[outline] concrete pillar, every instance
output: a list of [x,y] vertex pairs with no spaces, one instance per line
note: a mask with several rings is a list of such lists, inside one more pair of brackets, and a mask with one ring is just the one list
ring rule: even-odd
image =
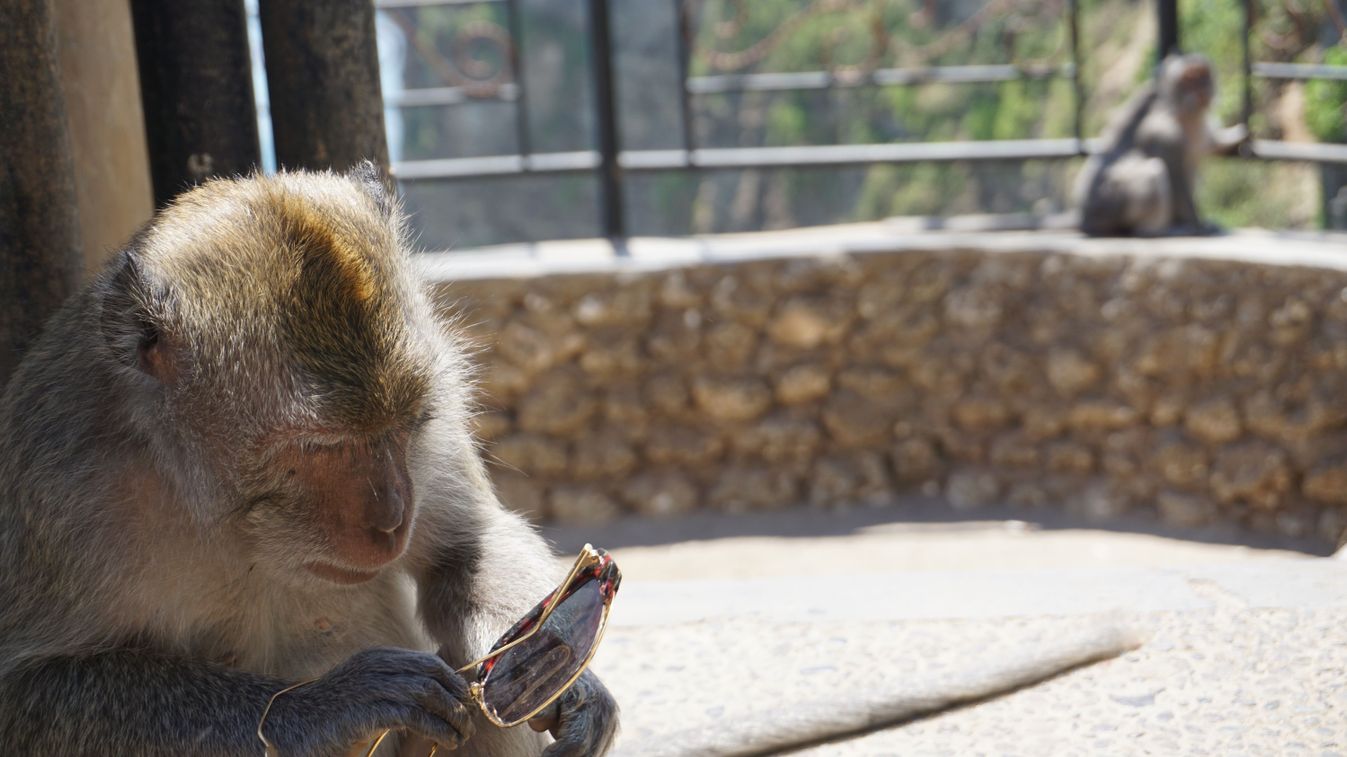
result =
[[7,381],[24,350],[35,340],[44,322],[78,286],[82,265],[73,165],[66,113],[60,87],[53,22],[49,0],[3,0],[0,4],[0,242],[0,382]]
[[152,214],[153,202],[129,0],[53,0],[61,85],[70,129],[85,277],[96,271],[111,253],[119,249]]
[[156,206],[162,206],[184,189],[211,176],[249,173],[261,161],[243,0],[131,0],[145,121]]
[[260,10],[277,164],[281,167],[343,170],[367,158],[386,168],[388,160],[372,0],[261,0]]

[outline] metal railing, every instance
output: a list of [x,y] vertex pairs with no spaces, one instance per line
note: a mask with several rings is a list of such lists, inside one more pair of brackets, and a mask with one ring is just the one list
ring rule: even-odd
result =
[[[701,0],[671,0],[677,24],[678,90],[681,146],[672,149],[622,149],[613,69],[614,51],[608,0],[587,0],[596,149],[537,153],[530,148],[526,87],[522,76],[520,0],[375,0],[380,10],[434,6],[503,5],[510,39],[502,44],[508,52],[509,80],[408,90],[387,98],[388,107],[451,106],[484,99],[513,103],[518,153],[494,156],[396,161],[392,170],[404,182],[501,176],[594,173],[599,180],[599,223],[603,234],[614,239],[626,234],[622,184],[626,175],[641,172],[855,166],[931,162],[1059,160],[1084,156],[1097,147],[1084,133],[1079,0],[1058,0],[1066,30],[1067,63],[946,65],[894,68],[862,65],[825,70],[783,73],[744,72],[741,58],[730,60],[729,70],[693,75],[692,66],[695,37],[693,7]],[[1067,138],[783,146],[709,147],[699,145],[695,122],[697,97],[736,92],[792,92],[870,87],[900,87],[929,84],[985,84],[1048,79],[1070,80],[1073,103],[1072,137]],[[1254,0],[1247,0],[1244,7],[1243,120],[1247,126],[1252,110],[1254,80],[1347,79],[1347,67],[1252,61],[1249,40],[1254,24]],[[1243,158],[1347,164],[1347,145],[1253,140]],[[1180,49],[1177,0],[1157,0],[1157,54]],[[864,8],[862,0],[812,0],[795,15],[802,18],[817,9]],[[1010,7],[1013,0],[989,0],[972,18]],[[787,33],[794,19],[789,19],[771,34]],[[732,55],[754,57],[756,46]],[[463,77],[449,68],[446,77]]]

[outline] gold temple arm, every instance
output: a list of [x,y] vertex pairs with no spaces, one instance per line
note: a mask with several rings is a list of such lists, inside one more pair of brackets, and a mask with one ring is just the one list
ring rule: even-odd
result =
[[259,739],[264,744],[264,754],[268,757],[279,757],[279,752],[271,741],[265,735],[263,729],[270,712],[276,700],[282,695],[315,682],[318,678],[313,678],[290,685],[272,694],[267,703],[259,719],[256,732]]

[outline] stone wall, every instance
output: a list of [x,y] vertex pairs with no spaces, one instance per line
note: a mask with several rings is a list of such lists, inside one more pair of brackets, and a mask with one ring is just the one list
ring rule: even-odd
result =
[[1012,249],[995,252],[948,244],[928,248],[724,258],[564,274],[487,276],[441,284],[442,292],[480,346],[485,410],[477,420],[503,499],[541,519],[602,520],[627,511],[671,516],[701,507],[735,512],[791,505],[884,504],[907,490],[942,495],[955,509],[995,502],[1076,509],[1103,518],[1134,508],[1151,509],[1178,526],[1232,519],[1257,529],[1337,540],[1347,522],[1347,272],[1334,267],[1163,255],[1147,250]]

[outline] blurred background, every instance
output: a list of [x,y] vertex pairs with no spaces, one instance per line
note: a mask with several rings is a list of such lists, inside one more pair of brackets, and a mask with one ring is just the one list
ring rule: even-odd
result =
[[[627,234],[652,235],[727,232],[882,219],[889,216],[1059,212],[1066,209],[1078,148],[1070,139],[1098,137],[1109,116],[1152,72],[1159,44],[1157,6],[1175,15],[1182,47],[1211,57],[1219,83],[1214,115],[1225,124],[1247,122],[1257,139],[1303,145],[1343,142],[1346,81],[1332,65],[1345,63],[1343,10],[1334,0],[1159,4],[1134,0],[1001,2],[904,0],[707,2],[532,0],[445,3],[380,0],[378,38],[390,154],[426,245],[434,249],[603,235],[598,208],[605,190],[595,174],[596,119],[612,118],[624,171],[619,189]],[[1222,225],[1300,228],[1347,226],[1347,194],[1334,205],[1344,180],[1336,162],[1214,161],[1205,172],[1200,201]],[[591,70],[598,59],[612,66],[612,85],[604,101],[597,100]],[[966,141],[989,143],[983,150],[884,149]],[[1334,153],[1266,147],[1264,157],[1323,158]],[[259,107],[265,118],[265,84],[259,44],[253,45]],[[606,12],[607,40],[595,39],[591,12]],[[531,164],[471,160],[518,154],[537,156]],[[834,144],[856,147],[841,153],[807,149]],[[1275,198],[1259,190],[1276,185]]]

